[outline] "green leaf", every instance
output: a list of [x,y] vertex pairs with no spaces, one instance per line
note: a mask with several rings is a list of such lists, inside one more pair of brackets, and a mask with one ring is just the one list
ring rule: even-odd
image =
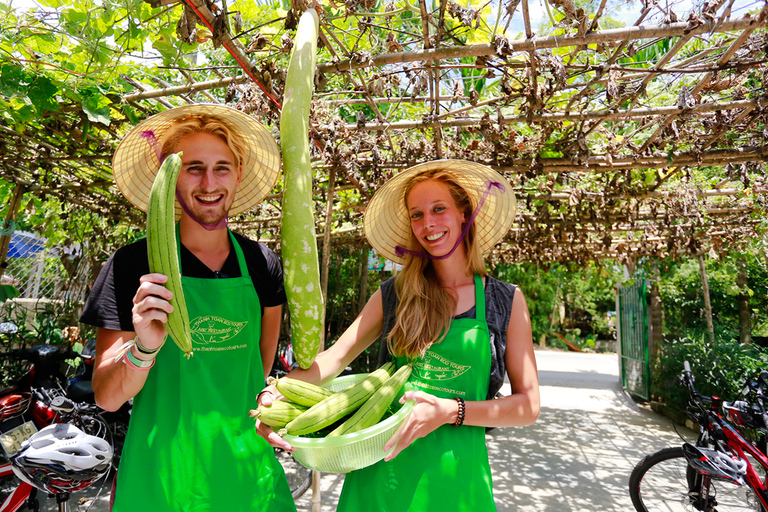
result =
[[163,57],[166,64],[172,62],[177,57],[178,52],[175,46],[165,38],[161,37],[153,42],[153,46]]
[[111,120],[110,111],[111,102],[107,97],[100,93],[98,94],[92,94],[85,97],[82,103],[82,107],[88,118],[92,122],[100,123],[104,125],[109,125]]
[[25,90],[26,83],[24,69],[20,66],[4,63],[0,65],[0,94],[7,96],[13,96],[19,94]]
[[57,112],[59,109],[56,96],[59,91],[58,87],[52,80],[45,76],[37,76],[29,88],[28,95],[38,112],[48,111]]
[[74,8],[70,8],[62,11],[62,17],[73,27],[81,28],[81,26],[86,25],[89,17],[87,10],[79,10]]

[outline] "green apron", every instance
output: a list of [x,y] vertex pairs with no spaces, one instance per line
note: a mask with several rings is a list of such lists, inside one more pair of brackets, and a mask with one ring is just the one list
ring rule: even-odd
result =
[[259,347],[261,316],[259,297],[253,286],[241,248],[230,232],[231,243],[235,249],[242,278],[202,279],[183,276],[182,283],[191,323],[194,355],[188,360],[170,339],[163,346],[142,390],[135,398],[127,437],[119,470],[114,512],[133,512],[296,511],[282,466],[275,457],[273,448],[257,434],[247,411],[255,407],[255,397],[264,386],[263,369]]
[[[493,500],[491,476],[484,427],[443,425],[422,439],[417,439],[390,462],[382,461],[374,465],[347,474],[337,510],[341,512],[363,511],[400,512],[449,512],[454,511],[483,512],[497,509]],[[467,401],[485,400],[488,388],[491,362],[489,330],[485,318],[485,305],[483,285],[480,276],[475,276],[476,319],[454,319],[445,339],[431,347],[422,359],[416,361],[409,382],[421,390],[442,398],[461,397]],[[399,367],[407,361],[402,358],[395,358]]]

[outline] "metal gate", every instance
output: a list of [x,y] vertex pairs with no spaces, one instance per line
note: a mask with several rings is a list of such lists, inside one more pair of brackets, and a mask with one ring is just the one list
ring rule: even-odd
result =
[[636,276],[632,285],[628,286],[617,286],[617,334],[618,338],[620,374],[623,388],[630,393],[646,400],[650,399],[650,380],[647,303],[646,293],[647,289],[647,280],[642,276]]

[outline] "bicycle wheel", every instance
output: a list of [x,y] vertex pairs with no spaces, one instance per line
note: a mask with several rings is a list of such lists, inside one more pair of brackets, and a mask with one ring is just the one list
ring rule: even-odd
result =
[[303,495],[311,486],[312,478],[312,471],[299,463],[287,452],[279,448],[275,448],[275,454],[282,466],[286,475],[293,498],[297,499]]
[[[629,490],[633,505],[638,512],[666,512],[699,511],[710,512],[763,511],[762,507],[751,488],[746,484],[739,486],[727,482],[704,479],[688,466],[681,447],[667,448],[643,458],[632,471],[629,481]],[[698,503],[703,482],[709,488],[708,497],[705,503]]]

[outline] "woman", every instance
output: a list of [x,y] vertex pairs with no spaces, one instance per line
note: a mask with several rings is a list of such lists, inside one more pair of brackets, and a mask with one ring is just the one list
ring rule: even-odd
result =
[[[398,276],[383,283],[345,333],[306,370],[295,370],[290,376],[319,384],[331,379],[381,336],[398,365],[414,362],[410,381],[418,390],[406,392],[401,401],[416,402],[403,428],[386,443],[385,450],[394,449],[378,464],[347,474],[337,510],[432,511],[495,511],[484,428],[531,424],[539,413],[539,391],[528,310],[521,291],[486,275],[482,255],[505,235],[515,216],[514,192],[504,178],[486,166],[449,159],[418,165],[395,176],[375,194],[365,214],[365,232],[371,245],[384,256],[405,266]],[[291,446],[265,425],[257,424],[258,431],[272,444],[290,450]],[[513,393],[501,399],[493,399],[507,373]],[[259,398],[266,405],[279,396],[272,386]]]

